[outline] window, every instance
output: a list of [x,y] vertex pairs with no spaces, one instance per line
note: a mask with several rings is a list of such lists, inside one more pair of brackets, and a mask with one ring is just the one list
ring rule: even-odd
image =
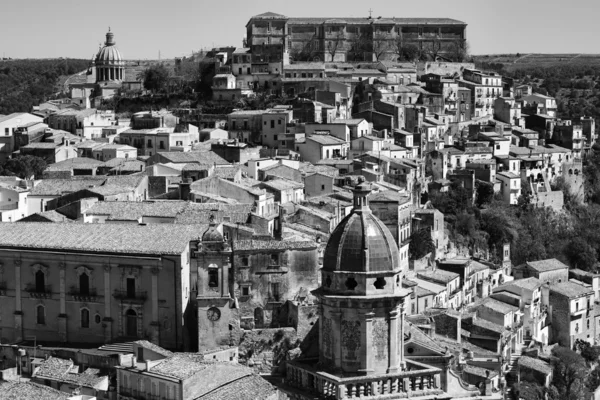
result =
[[244,286],[243,288],[242,286],[242,295],[244,296],[248,296],[249,294],[249,288],[248,286]]
[[278,283],[271,283],[271,293],[272,297],[275,301],[279,301],[281,298],[280,287],[280,283],[276,282]]
[[241,260],[242,266],[247,266],[249,265],[249,261],[248,257],[242,257]]
[[428,307],[428,299],[424,299],[424,308],[427,309]]
[[89,295],[90,292],[89,277],[84,271],[79,277],[79,290],[81,295]]
[[208,272],[208,277],[209,283],[208,281],[209,287],[218,287],[218,269],[214,268],[210,268]]
[[321,185],[321,190],[325,190],[325,185]]
[[164,145],[164,141],[161,140],[160,143],[159,148],[161,149],[165,149]]
[[282,120],[278,120],[278,125],[281,125],[282,124]]
[[271,127],[272,129],[275,128],[275,121],[273,120],[269,121],[271,122]]
[[41,325],[45,325],[45,307],[41,305],[38,305],[36,309],[36,320],[37,324]]
[[147,142],[147,147],[152,147],[152,142],[149,138]]
[[96,314],[94,320],[96,324],[100,324],[102,319],[101,320],[101,316],[98,314]]
[[271,265],[279,265],[279,254],[271,254],[270,266]]
[[87,309],[82,309],[80,313],[81,325],[82,328],[89,328],[89,310]]
[[136,287],[135,284],[135,278],[127,278],[126,281],[126,293],[128,298],[135,298]]
[[9,135],[9,128],[5,128],[5,134],[8,135]]
[[45,275],[43,271],[39,270],[38,270],[35,275],[35,286],[36,292],[41,293],[45,293]]

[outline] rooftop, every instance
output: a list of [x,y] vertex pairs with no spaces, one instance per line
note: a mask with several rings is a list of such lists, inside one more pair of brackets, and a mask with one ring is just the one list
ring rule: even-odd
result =
[[306,138],[307,142],[309,140],[324,145],[339,145],[344,144],[347,142],[343,140],[334,136],[328,135],[313,135]]
[[555,292],[564,296],[571,298],[579,297],[591,294],[594,292],[592,288],[588,287],[569,281],[550,285],[550,292]]
[[490,308],[494,310],[503,314],[506,314],[511,312],[515,312],[519,310],[519,308],[495,299],[490,297],[487,297],[473,307],[470,306],[469,308],[478,309],[481,307]]
[[518,365],[521,366],[544,373],[544,374],[549,375],[552,371],[552,367],[545,362],[539,359],[527,356],[521,356],[518,361]]
[[517,279],[499,286],[497,287],[495,291],[498,290],[513,287],[521,288],[533,291],[542,286],[542,282],[538,279],[534,277],[530,277],[523,279]]
[[31,196],[59,196],[66,193],[70,193],[85,189],[94,187],[103,184],[107,177],[96,177],[86,176],[85,178],[59,179],[44,179],[31,190],[29,194]]
[[61,250],[69,252],[113,253],[120,254],[179,255],[183,253],[189,245],[190,241],[198,238],[207,228],[208,224],[202,225],[152,224],[145,226],[133,224],[91,224],[31,222],[18,224],[10,223],[0,223],[0,248],[52,250]]
[[247,399],[262,400],[269,398],[274,395],[275,389],[270,383],[258,375],[253,374],[245,376],[226,385],[221,386],[195,400],[220,400],[224,399],[231,400],[245,400]]
[[555,258],[543,260],[535,261],[530,261],[526,262],[527,266],[532,269],[538,272],[545,272],[552,271],[560,269],[564,269],[568,270],[569,267]]
[[0,390],[3,400],[20,400],[24,399],[31,400],[65,400],[69,399],[70,395],[64,392],[59,391],[47,386],[31,382],[24,382],[12,381],[8,382],[4,381],[0,381]]
[[317,244],[313,241],[299,241],[277,240],[239,240],[233,243],[234,249],[238,251],[268,250],[308,250],[317,248]]
[[421,271],[417,272],[417,276],[422,279],[435,281],[436,282],[443,282],[445,284],[461,276],[457,273],[438,269],[434,271],[430,270]]

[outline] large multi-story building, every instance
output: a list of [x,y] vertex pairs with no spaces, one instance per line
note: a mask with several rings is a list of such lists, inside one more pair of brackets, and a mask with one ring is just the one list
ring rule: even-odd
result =
[[381,17],[321,18],[292,18],[279,14],[268,12],[251,17],[246,26],[247,32],[246,46],[252,51],[252,73],[279,74],[283,65],[291,61],[321,61],[332,62],[397,60],[407,45],[413,45],[422,53],[434,59],[443,54],[454,59],[464,48],[466,41],[466,23],[448,18],[385,18]]

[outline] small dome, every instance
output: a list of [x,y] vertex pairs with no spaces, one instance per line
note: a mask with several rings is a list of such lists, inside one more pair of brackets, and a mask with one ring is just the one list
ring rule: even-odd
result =
[[216,226],[212,225],[211,225],[203,235],[202,237],[202,241],[205,242],[217,242],[221,243],[225,240],[223,236],[219,231]]
[[123,60],[121,55],[119,51],[116,46],[116,42],[114,40],[114,35],[110,30],[106,35],[106,41],[104,47],[101,48],[97,54],[95,60],[97,65],[112,65],[116,64],[118,65],[122,64]]
[[368,204],[367,198],[370,191],[369,185],[361,182],[354,190],[355,195],[354,210],[342,220],[331,235],[325,250],[323,264],[323,271],[376,272],[398,271],[400,267],[397,246],[392,234],[382,221],[372,214]]

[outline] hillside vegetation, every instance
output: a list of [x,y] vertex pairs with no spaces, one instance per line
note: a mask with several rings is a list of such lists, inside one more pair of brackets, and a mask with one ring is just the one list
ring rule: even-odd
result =
[[74,74],[87,68],[90,60],[70,59],[27,59],[25,60],[8,60],[0,61],[0,114],[9,114],[15,112],[29,112],[33,106],[52,98],[58,97],[63,88],[59,84],[61,77]]

